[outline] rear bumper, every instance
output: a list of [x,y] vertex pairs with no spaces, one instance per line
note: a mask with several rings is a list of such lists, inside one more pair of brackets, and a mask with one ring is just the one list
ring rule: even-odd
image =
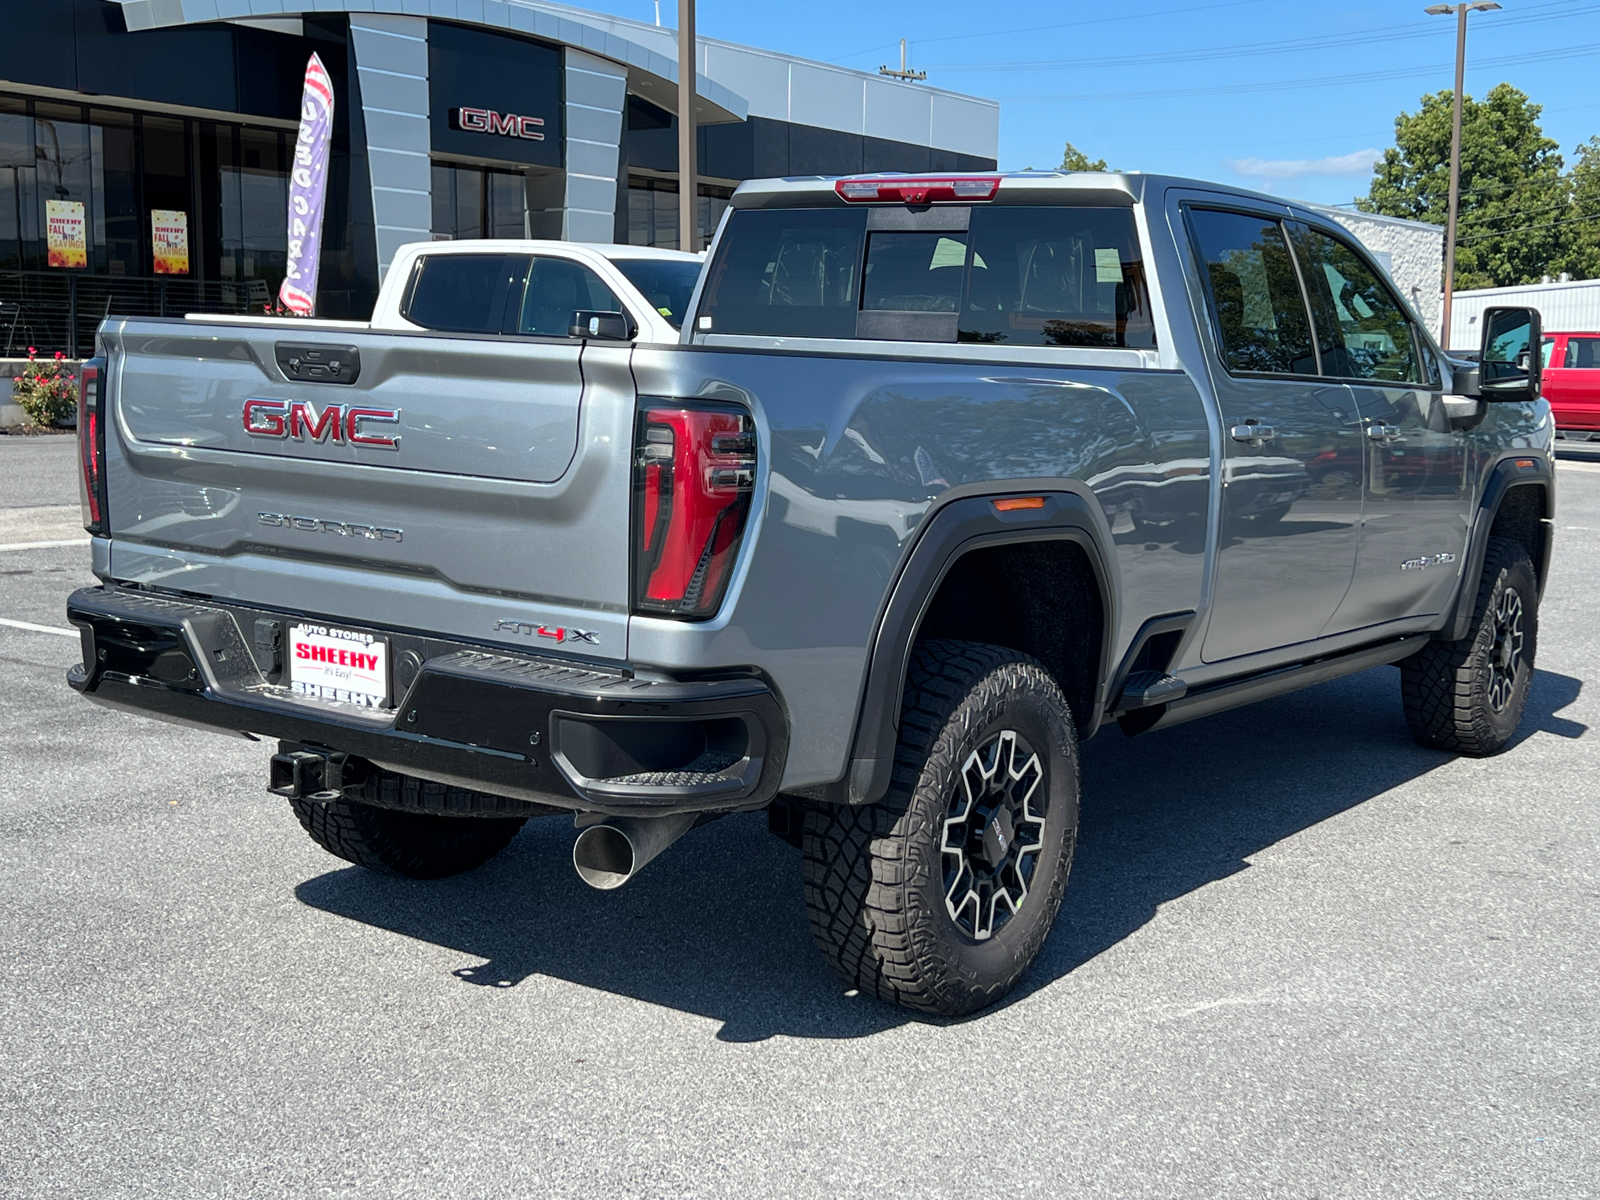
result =
[[68,599],[68,618],[83,636],[83,662],[67,673],[70,686],[101,706],[224,732],[265,736],[350,754],[390,770],[542,804],[619,816],[762,807],[776,794],[788,748],[788,726],[778,699],[763,681],[752,676],[698,680],[642,680],[621,669],[539,657],[508,655],[418,635],[372,630],[390,641],[395,708],[369,709],[296,695],[280,683],[271,633],[296,616],[104,587],[79,590]]

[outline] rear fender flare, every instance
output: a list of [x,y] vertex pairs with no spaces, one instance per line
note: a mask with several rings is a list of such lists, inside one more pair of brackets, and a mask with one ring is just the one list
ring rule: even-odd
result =
[[[860,805],[880,800],[889,787],[898,735],[898,720],[912,647],[930,605],[956,561],[971,551],[991,546],[1065,540],[1083,548],[1100,594],[1103,628],[1095,702],[1091,712],[1077,715],[1084,738],[1093,733],[1105,708],[1106,669],[1119,617],[1114,557],[1105,551],[1112,543],[1109,526],[1091,489],[1080,483],[1053,479],[1008,481],[1003,490],[990,483],[963,485],[946,494],[923,521],[922,528],[890,590],[877,624],[859,706],[850,760],[844,779],[826,789],[829,800]],[[1010,496],[1043,496],[1043,508],[1000,512],[993,501]],[[973,641],[983,641],[982,631],[974,631]]]

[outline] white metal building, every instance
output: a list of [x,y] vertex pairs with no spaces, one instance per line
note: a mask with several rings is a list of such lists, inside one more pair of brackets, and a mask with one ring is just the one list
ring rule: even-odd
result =
[[1528,306],[1539,310],[1545,332],[1600,332],[1600,279],[1577,281],[1561,281],[1503,288],[1479,289],[1457,292],[1453,299],[1452,350],[1477,350],[1481,337],[1481,316],[1486,308],[1500,306]]

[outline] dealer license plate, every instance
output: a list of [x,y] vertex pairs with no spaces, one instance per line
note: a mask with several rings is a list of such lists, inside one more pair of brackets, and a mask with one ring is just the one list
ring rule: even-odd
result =
[[380,708],[388,705],[388,647],[386,641],[365,633],[310,624],[291,625],[289,632],[290,686],[294,693],[367,707]]

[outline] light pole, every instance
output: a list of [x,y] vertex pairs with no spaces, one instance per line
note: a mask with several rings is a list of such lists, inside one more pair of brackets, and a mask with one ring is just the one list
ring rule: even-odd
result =
[[678,131],[679,187],[679,248],[693,252],[699,250],[697,232],[697,173],[695,35],[695,0],[679,0],[678,39],[679,97]]
[[1441,340],[1447,353],[1450,348],[1453,296],[1453,282],[1459,196],[1460,160],[1467,19],[1469,12],[1499,10],[1502,6],[1492,0],[1472,0],[1464,3],[1431,5],[1423,10],[1428,15],[1455,15],[1457,19],[1457,38],[1451,152],[1444,271]]

